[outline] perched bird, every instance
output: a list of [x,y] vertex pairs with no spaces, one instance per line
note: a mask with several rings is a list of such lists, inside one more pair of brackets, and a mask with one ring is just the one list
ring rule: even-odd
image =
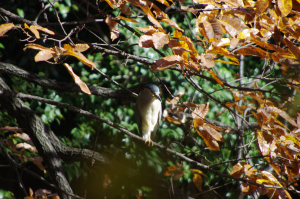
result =
[[139,131],[142,135],[145,140],[145,144],[150,143],[148,144],[153,146],[153,142],[152,140],[154,137],[157,131],[161,117],[162,108],[161,99],[159,95],[159,89],[156,85],[152,84],[147,84],[144,88],[139,94],[137,98],[136,105],[136,120],[138,127]]

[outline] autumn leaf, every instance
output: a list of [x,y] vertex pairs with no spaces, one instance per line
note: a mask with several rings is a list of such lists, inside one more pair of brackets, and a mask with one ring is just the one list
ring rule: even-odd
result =
[[118,23],[112,19],[113,18],[109,15],[108,15],[105,21],[105,22],[109,27],[111,35],[111,37],[112,41],[113,41],[119,37],[119,32]]
[[199,191],[202,191],[202,186],[203,180],[201,176],[202,175],[194,174],[193,181],[193,182]]
[[175,55],[170,55],[158,60],[156,60],[155,64],[151,66],[151,69],[155,71],[162,71],[167,69],[171,67],[184,61],[184,60],[181,56]]
[[236,54],[247,55],[257,56],[263,58],[267,58],[268,56],[268,52],[265,51],[260,48],[252,46],[251,46],[247,48],[242,48],[235,51]]
[[180,167],[174,166],[169,166],[165,172],[164,175],[167,176],[172,176],[172,179],[175,180],[175,181],[180,179],[184,174],[184,173]]
[[134,14],[134,12],[130,10],[129,6],[125,4],[122,4],[120,7],[120,12],[128,16],[132,16],[130,15]]
[[184,32],[184,30],[177,25],[173,20],[169,19],[162,19],[161,21],[166,23],[173,27],[174,28],[182,32]]
[[217,141],[225,142],[225,140],[222,135],[222,134],[217,131],[213,128],[208,125],[209,124],[204,123],[202,126],[212,137],[214,139]]
[[68,66],[70,65],[66,63],[62,64],[64,65],[72,77],[76,84],[80,87],[81,91],[87,94],[91,95],[91,93],[87,85],[81,80],[79,76],[76,75],[73,71],[72,67],[70,66]]
[[249,29],[248,28],[239,18],[230,16],[228,15],[222,15],[222,16],[219,20],[220,23],[222,24],[229,35],[234,38],[235,37],[241,32],[245,29]]
[[117,18],[123,20],[135,23],[137,23],[139,22],[134,19],[128,18],[122,16],[118,16]]
[[197,106],[193,112],[192,113],[192,117],[195,119],[193,120],[198,119],[199,119],[204,122],[206,114],[208,113],[209,107],[209,102],[208,102],[205,104],[197,105]]
[[255,8],[256,6],[256,12],[259,14],[263,13],[270,5],[272,1],[273,0],[257,0],[256,3]]
[[292,0],[277,0],[278,7],[281,13],[281,16],[284,17],[288,15],[292,10]]
[[208,70],[208,71],[216,81],[216,82],[224,88],[224,84],[219,78],[217,75],[218,74],[215,74],[212,70]]
[[215,41],[220,41],[222,37],[222,34],[223,32],[221,23],[215,18],[212,18],[206,21],[202,21],[204,22],[199,23],[199,28],[201,28],[205,31],[205,35],[209,41],[214,41],[211,39],[217,40]]
[[14,27],[14,24],[12,23],[4,23],[6,24],[1,24],[0,29],[0,37],[3,37],[5,34],[6,33]]

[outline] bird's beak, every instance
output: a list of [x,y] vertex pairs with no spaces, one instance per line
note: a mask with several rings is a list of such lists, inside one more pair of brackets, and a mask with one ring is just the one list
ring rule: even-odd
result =
[[155,97],[161,101],[162,101],[159,95],[160,94],[154,93]]

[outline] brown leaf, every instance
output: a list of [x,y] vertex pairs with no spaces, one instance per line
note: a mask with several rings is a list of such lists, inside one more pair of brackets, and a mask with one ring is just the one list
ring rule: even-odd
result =
[[214,67],[215,66],[214,61],[214,59],[215,55],[208,53],[204,54],[202,54],[200,55],[201,65],[206,69],[210,69]]
[[225,142],[225,140],[222,135],[222,134],[217,131],[216,130],[205,123],[204,123],[202,127],[209,133],[212,137],[213,138],[217,141]]
[[181,169],[180,167],[174,166],[170,166],[167,168],[167,172],[166,170],[164,174],[166,176],[172,176],[172,179],[175,180],[175,181],[180,179],[184,174],[184,173]]
[[200,126],[196,128],[197,133],[204,139],[205,143],[211,150],[216,151],[220,151],[219,145],[217,141],[213,139],[211,135],[205,130],[201,127]]
[[256,6],[255,4],[257,14],[260,14],[264,12],[270,5],[272,1],[273,0],[257,0],[256,2]]
[[111,36],[112,41],[113,41],[119,37],[119,32],[118,23],[112,19],[113,18],[109,15],[108,15],[105,21],[107,25],[108,25],[110,30]]
[[201,171],[202,170],[194,169],[188,169],[192,172],[191,173],[195,174],[199,174],[203,176],[204,176],[209,179],[210,178]]
[[43,166],[41,162],[43,161],[42,157],[30,157],[26,158],[29,159],[27,160],[32,162],[37,166],[39,166],[37,167],[45,173],[46,173],[45,167]]
[[291,124],[296,127],[298,127],[296,123],[286,112],[279,109],[275,107],[268,107],[270,110],[276,113],[277,113]]
[[241,32],[245,29],[249,29],[248,28],[243,21],[236,17],[234,17],[227,15],[222,15],[222,16],[219,20],[220,23],[222,24],[229,35],[234,38]]
[[187,6],[183,6],[181,5],[180,9],[186,11],[186,12],[190,12],[196,16],[198,12],[198,9],[195,9]]
[[204,30],[206,34],[208,40],[211,41],[213,41],[210,39],[213,39],[217,41],[220,41],[222,37],[222,34],[223,32],[221,23],[215,18],[213,18],[202,22]]
[[244,165],[247,163],[243,162],[240,162],[238,163],[232,167],[232,170],[230,174],[231,175],[235,177],[236,177],[240,178],[243,173],[244,175]]
[[288,15],[292,10],[292,0],[277,0],[278,7],[281,13],[281,16],[284,17]]
[[247,48],[238,49],[240,50],[235,51],[235,53],[247,56],[248,55],[257,56],[263,58],[268,58],[268,52],[265,51],[260,48],[252,46],[251,46]]
[[161,48],[166,44],[168,44],[170,39],[169,40],[169,35],[166,34],[162,32],[156,32],[152,35],[153,37],[153,43],[155,48],[157,49]]
[[134,12],[130,10],[129,6],[125,4],[122,4],[120,7],[120,9],[121,13],[126,14],[124,15],[131,16],[133,13],[134,15]]
[[14,27],[14,24],[12,23],[4,23],[6,24],[1,24],[0,29],[0,37],[3,37],[5,34],[6,33]]
[[151,69],[155,71],[162,71],[167,69],[171,67],[184,61],[184,60],[181,56],[175,55],[170,55],[158,60],[156,60],[155,64],[151,66]]
[[33,29],[38,30],[44,32],[51,35],[55,35],[56,34],[52,31],[46,28],[40,27],[42,26],[31,25],[30,28],[31,31]]
[[140,47],[149,48],[154,47],[153,40],[153,36],[151,35],[147,35],[145,34],[140,37],[138,42]]
[[208,113],[209,107],[209,102],[208,102],[205,104],[198,105],[192,113],[192,117],[195,119],[200,118],[198,119],[204,120],[207,113]]
[[174,28],[182,32],[184,32],[184,30],[177,25],[178,24],[173,21],[174,20],[169,19],[165,18],[167,19],[162,19],[161,21],[166,23],[173,27]]
[[91,93],[88,87],[80,78],[80,77],[76,75],[73,71],[72,67],[70,66],[68,66],[70,65],[66,63],[62,64],[65,66],[72,77],[77,85],[80,87],[81,91],[87,94],[91,95]]
[[284,42],[287,46],[291,53],[299,60],[300,60],[300,49],[298,47],[294,46],[294,45],[291,41],[286,38],[283,39]]

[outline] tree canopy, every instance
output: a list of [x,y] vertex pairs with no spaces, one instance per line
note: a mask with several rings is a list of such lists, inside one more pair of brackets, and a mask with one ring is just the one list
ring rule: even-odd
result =
[[[178,0],[104,0],[100,1],[76,0],[54,0],[24,1],[0,1],[0,158],[0,196],[11,198],[111,198],[288,198],[299,197],[300,113],[299,93],[300,77],[299,73],[300,51],[300,0],[294,0]],[[163,103],[162,121],[152,146],[145,145],[145,141],[138,132],[134,117],[136,96],[148,82],[159,86]]]

